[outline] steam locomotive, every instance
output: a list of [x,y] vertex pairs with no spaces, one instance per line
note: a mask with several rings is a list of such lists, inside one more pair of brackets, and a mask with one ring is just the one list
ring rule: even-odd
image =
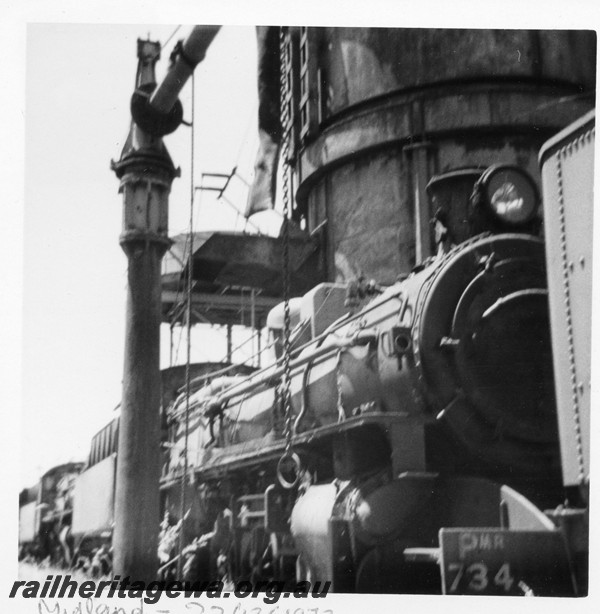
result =
[[[217,380],[171,407],[172,416],[182,416],[182,403],[188,403],[195,426],[189,436],[201,443],[189,460],[196,482],[231,499],[238,530],[254,547],[236,550],[236,569],[263,579],[265,569],[276,578],[328,579],[338,592],[447,593],[572,595],[586,592],[585,489],[564,490],[554,387],[544,241],[531,233],[539,226],[540,202],[533,182],[517,167],[495,166],[479,174],[469,206],[468,225],[477,232],[452,246],[457,230],[439,218],[439,252],[398,283],[382,289],[373,283],[321,284],[292,306],[291,377],[292,452],[285,445],[285,413],[281,362],[240,380]],[[271,316],[275,338],[279,337],[276,309]],[[165,479],[164,488],[175,487],[180,477]],[[588,141],[583,155],[592,155]],[[567,533],[578,538],[563,541]]]
[[[270,78],[258,91],[276,93],[281,69],[296,101],[299,121],[291,121],[290,147],[299,182],[291,217],[321,239],[320,259],[307,260],[324,279],[334,279],[338,267],[348,273],[353,250],[360,265],[383,272],[378,282],[365,277],[323,283],[271,311],[266,322],[276,357],[272,365],[245,374],[211,367],[194,380],[187,394],[181,376],[163,384],[163,471],[160,485],[164,531],[179,530],[185,546],[210,533],[210,573],[226,571],[233,579],[330,582],[334,592],[573,596],[587,594],[590,382],[589,345],[594,118],[593,111],[548,142],[540,153],[544,198],[540,198],[530,159],[543,141],[531,125],[549,135],[591,105],[581,93],[594,79],[577,50],[593,48],[585,34],[407,30],[319,29],[282,40],[300,51],[275,62],[280,40],[259,27],[259,74]],[[89,464],[74,482],[72,528],[76,541],[110,532],[113,518],[117,423],[95,438]],[[197,28],[200,36],[179,46],[166,79],[152,97],[174,99],[217,31]],[[150,82],[133,97],[135,127],[155,144],[178,124],[156,128],[164,118],[148,107]],[[276,157],[279,116],[264,99],[258,103],[266,152]],[[445,59],[445,46],[463,51],[465,67]],[[382,245],[346,240],[356,230]],[[138,76],[154,71],[141,54]],[[524,49],[517,62],[509,56],[517,41]],[[173,551],[163,570],[173,566],[181,555]],[[265,151],[261,168],[273,170]],[[564,98],[572,105],[551,111]]]
[[47,471],[33,487],[23,489],[19,495],[19,534],[20,558],[31,556],[41,559],[50,556],[61,559],[64,555],[64,543],[65,529],[71,526],[73,506],[72,496],[75,481],[85,464],[71,462],[54,467]]
[[[352,284],[321,284],[299,299],[291,300],[290,406],[286,417],[281,349],[282,305],[272,310],[268,322],[279,357],[270,367],[249,373],[213,372],[218,365],[204,365],[190,398],[181,392],[182,373],[165,376],[162,498],[164,511],[176,519],[183,484],[189,505],[182,527],[186,543],[210,527],[223,507],[232,511],[232,539],[227,553],[231,573],[237,578],[330,581],[335,592],[576,595],[587,593],[587,491],[589,484],[589,391],[577,391],[578,432],[570,424],[574,400],[560,391],[565,369],[553,373],[553,356],[574,355],[573,338],[589,325],[588,297],[570,310],[571,345],[562,350],[555,332],[564,308],[565,281],[554,282],[545,267],[562,250],[576,250],[580,263],[591,255],[590,232],[578,234],[575,246],[564,217],[576,215],[587,227],[592,211],[594,113],[589,114],[546,146],[542,154],[545,201],[545,241],[538,236],[542,204],[533,181],[516,166],[495,166],[469,175],[475,179],[466,211],[455,217],[435,216],[438,253],[388,288],[361,279]],[[62,513],[72,515],[72,531],[78,541],[111,530],[117,425],[115,420],[96,437],[87,467],[72,484],[70,502]],[[579,340],[570,369],[589,370],[589,340]],[[550,192],[557,176],[554,161],[562,156],[559,199]],[[579,289],[590,287],[571,270],[567,273]],[[442,177],[434,177],[428,187],[433,197]],[[189,474],[183,479],[183,457],[187,454]],[[578,265],[589,282],[590,266]],[[291,447],[286,445],[286,428],[291,428]],[[186,421],[189,444],[182,447]],[[579,198],[571,201],[574,184]]]

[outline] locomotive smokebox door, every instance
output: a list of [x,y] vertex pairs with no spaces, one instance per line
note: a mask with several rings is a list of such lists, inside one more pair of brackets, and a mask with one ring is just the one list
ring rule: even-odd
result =
[[[543,241],[524,234],[505,234],[474,239],[451,252],[430,281],[417,331],[415,349],[426,384],[423,388],[433,409],[442,412],[443,420],[475,456],[486,459],[493,465],[526,472],[538,470],[542,474],[558,463],[557,435],[544,258]],[[546,459],[546,467],[541,468],[537,451]]]

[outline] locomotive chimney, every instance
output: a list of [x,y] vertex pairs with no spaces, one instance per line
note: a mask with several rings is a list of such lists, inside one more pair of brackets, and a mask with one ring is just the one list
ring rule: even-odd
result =
[[[150,581],[155,579],[157,568],[157,550],[159,523],[160,435],[160,370],[159,357],[161,309],[160,280],[161,260],[170,243],[168,236],[168,197],[172,181],[178,173],[160,137],[149,135],[133,121],[119,161],[111,165],[120,181],[119,191],[123,194],[123,225],[120,243],[128,259],[128,274],[125,352],[115,499],[115,528],[113,537],[114,573],[137,580]],[[138,64],[136,80],[136,92],[149,95],[155,87],[155,65],[160,56],[160,43],[138,40]]]

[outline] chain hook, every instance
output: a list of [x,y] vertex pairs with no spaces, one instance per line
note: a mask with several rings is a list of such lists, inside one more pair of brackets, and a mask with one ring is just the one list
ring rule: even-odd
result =
[[[277,465],[277,477],[281,486],[286,489],[291,489],[298,485],[301,475],[302,469],[301,460],[297,453],[290,451],[288,454],[287,450],[280,458]],[[292,480],[288,479],[287,474],[292,472]]]

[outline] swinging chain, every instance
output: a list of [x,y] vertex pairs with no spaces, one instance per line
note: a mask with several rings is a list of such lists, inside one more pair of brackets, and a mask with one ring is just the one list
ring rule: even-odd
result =
[[[282,235],[283,251],[283,288],[284,310],[284,330],[282,392],[285,422],[284,424],[285,450],[277,465],[277,473],[280,484],[285,488],[292,488],[298,483],[300,476],[300,459],[292,450],[292,436],[293,432],[291,396],[290,337],[291,322],[290,311],[290,263],[289,246],[290,242],[289,229],[289,140],[291,125],[287,100],[287,78],[288,54],[289,48],[287,43],[288,35],[288,28],[281,26],[280,31],[279,45],[280,57],[280,111],[282,134],[281,158],[282,162],[282,193],[283,215]],[[293,480],[289,481],[283,474],[284,465],[288,469],[291,462],[295,475]]]

